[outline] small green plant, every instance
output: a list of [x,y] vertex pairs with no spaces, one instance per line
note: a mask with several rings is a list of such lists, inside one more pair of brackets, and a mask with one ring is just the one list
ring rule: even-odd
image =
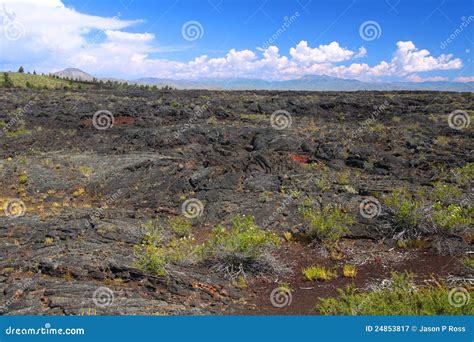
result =
[[345,234],[349,232],[349,227],[354,223],[354,219],[340,208],[332,205],[327,206],[322,209],[316,209],[303,205],[299,209],[303,222],[307,225],[308,229],[307,233],[311,238],[319,240],[331,246],[336,245],[340,238]]
[[330,183],[327,178],[328,177],[322,176],[315,179],[314,183],[318,191],[319,190],[321,192],[328,191],[330,188]]
[[19,129],[7,131],[6,136],[10,138],[12,138],[23,135],[31,135],[32,132],[29,130],[25,128],[19,128]]
[[28,181],[28,176],[26,172],[21,173],[18,177],[18,180],[19,184],[26,184]]
[[189,236],[191,232],[192,226],[192,222],[188,219],[184,217],[178,216],[179,217],[175,217],[169,218],[167,222],[172,232],[178,236],[181,237]]
[[460,228],[468,227],[471,223],[471,219],[469,211],[456,204],[451,204],[446,207],[439,202],[438,202],[433,205],[433,212],[431,215],[432,220],[436,225],[442,229],[447,231]]
[[211,125],[213,126],[217,125],[218,121],[216,117],[214,116],[210,116],[207,120],[206,122]]
[[327,281],[337,277],[337,272],[334,270],[327,268],[323,266],[319,266],[313,265],[314,266],[310,266],[303,269],[302,272],[305,278],[310,281],[318,280],[321,281]]
[[199,249],[198,252],[204,261],[210,264],[216,265],[220,268],[226,270],[227,275],[233,277],[247,271],[252,272],[258,272],[262,269],[271,271],[276,269],[272,264],[267,257],[269,253],[274,247],[279,246],[281,242],[277,235],[269,231],[261,229],[254,221],[253,216],[236,216],[232,221],[232,225],[230,229],[219,226],[214,229],[209,238]]
[[470,184],[474,181],[474,163],[468,163],[462,167],[453,169],[454,176],[454,180],[458,185],[462,186],[466,186]]
[[[328,315],[434,315],[470,315],[474,314],[474,305],[472,301],[466,301],[464,305],[453,305],[450,303],[452,295],[449,288],[442,283],[436,282],[436,285],[420,286],[416,286],[414,282],[414,276],[408,273],[402,274],[393,273],[390,287],[370,292],[360,293],[353,284],[344,289],[338,289],[339,296],[335,298],[320,298],[320,303],[315,307],[321,314]],[[473,291],[466,288],[467,296]]]
[[266,121],[268,118],[266,115],[262,114],[240,114],[240,117],[243,119],[245,119],[258,122]]
[[166,238],[164,230],[157,221],[152,220],[141,225],[146,231],[141,243],[135,246],[134,249],[136,260],[136,266],[143,271],[162,276],[166,274],[166,266],[170,264],[180,264],[189,260],[194,253],[194,248],[191,238],[178,238],[174,237],[170,240]]
[[461,259],[461,263],[468,268],[473,269],[474,271],[474,258],[470,257],[465,257]]
[[346,171],[339,172],[337,175],[337,180],[338,184],[343,185],[348,185],[350,182],[350,178],[351,174],[349,170],[344,170]]
[[8,73],[4,72],[3,75],[4,80],[3,83],[4,87],[10,88],[14,86],[13,82]]
[[425,240],[418,238],[414,238],[412,239],[403,239],[397,240],[397,247],[402,249],[405,248],[427,249],[431,246],[431,245],[430,241]]
[[246,279],[244,275],[242,273],[238,278],[232,281],[231,284],[235,287],[242,289],[244,289],[248,288],[248,284]]
[[143,271],[162,276],[166,274],[165,265],[166,265],[166,261],[164,249],[156,246],[149,240],[145,240],[141,245],[135,247],[135,255],[137,259],[136,266]]
[[349,264],[345,264],[343,267],[343,273],[344,277],[349,278],[355,278],[357,274],[357,269],[355,265]]
[[435,201],[440,201],[444,203],[448,203],[460,198],[462,194],[461,190],[454,184],[449,184],[441,182],[436,182],[430,194],[430,198]]
[[449,144],[450,140],[450,138],[446,136],[438,136],[434,139],[434,143],[437,145],[441,146],[445,146]]
[[263,203],[269,202],[273,197],[273,193],[270,191],[264,191],[259,194],[259,201]]
[[278,287],[277,287],[280,292],[285,293],[289,293],[293,292],[293,290],[289,284],[285,282],[281,282],[283,283],[279,283]]
[[301,194],[301,192],[297,190],[291,190],[290,192],[290,196],[292,199],[296,199],[300,198]]
[[45,245],[49,246],[54,244],[54,240],[55,241],[53,237],[46,237],[44,240],[44,245]]
[[385,197],[384,200],[385,204],[393,211],[395,220],[395,224],[401,229],[411,228],[412,229],[416,228],[421,218],[419,211],[422,202],[417,201],[409,192],[406,188],[400,188],[394,190],[391,195]]

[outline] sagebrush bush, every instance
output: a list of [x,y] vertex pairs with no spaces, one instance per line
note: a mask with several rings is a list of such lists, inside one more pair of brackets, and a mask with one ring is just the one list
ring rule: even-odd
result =
[[307,233],[311,238],[320,240],[330,246],[334,246],[344,234],[349,233],[349,227],[354,223],[354,219],[340,208],[336,206],[329,205],[321,209],[314,209],[305,205],[299,209],[303,222],[308,228]]
[[454,184],[450,184],[442,182],[435,182],[432,190],[430,194],[431,200],[444,203],[451,203],[457,200],[462,196],[462,192],[460,188]]
[[188,219],[184,217],[179,216],[177,217],[168,218],[167,223],[173,233],[180,237],[182,237],[189,236],[191,232],[192,226],[192,222]]
[[419,211],[421,207],[421,202],[414,197],[406,188],[398,188],[393,191],[390,195],[384,197],[384,203],[390,208],[394,215],[395,224],[398,228],[403,230],[408,229],[415,229],[418,225],[421,218],[421,215]]
[[445,231],[450,231],[468,227],[470,226],[472,220],[471,219],[472,210],[465,209],[460,206],[455,204],[451,204],[447,206],[443,206],[439,201],[433,205],[433,211],[431,217],[435,225]]
[[281,241],[276,234],[262,229],[255,223],[253,216],[237,216],[232,221],[231,229],[227,229],[221,226],[215,228],[206,242],[199,247],[198,252],[203,261],[214,266],[217,270],[224,271],[225,275],[233,278],[247,272],[253,273],[278,271],[277,261],[269,254],[275,247],[280,245]]
[[474,306],[472,300],[467,302],[463,305],[456,306],[451,304],[450,301],[456,300],[446,285],[436,282],[436,285],[422,286],[416,286],[414,282],[414,276],[410,274],[399,274],[393,273],[391,286],[383,289],[370,292],[360,292],[352,285],[344,289],[338,289],[339,297],[327,298],[320,298],[320,302],[316,307],[322,314],[329,315],[470,315],[474,314]]
[[454,180],[458,185],[463,186],[467,186],[473,183],[474,181],[474,163],[465,163],[467,164],[462,167],[453,169],[454,176]]
[[161,276],[166,274],[166,266],[173,264],[183,264],[189,262],[193,256],[195,248],[192,243],[193,239],[184,237],[178,237],[167,234],[158,221],[148,221],[142,225],[146,232],[142,240],[141,244],[134,246],[134,250],[136,259],[136,266],[142,271]]

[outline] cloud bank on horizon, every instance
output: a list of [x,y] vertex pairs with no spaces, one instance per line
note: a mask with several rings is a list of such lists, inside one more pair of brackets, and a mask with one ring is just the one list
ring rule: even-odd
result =
[[[30,0],[0,0],[0,24],[14,20],[21,24],[24,31],[20,39],[10,39],[4,34],[0,34],[0,63],[3,67],[12,68],[22,65],[31,70],[35,68],[40,71],[51,72],[67,67],[76,67],[94,74],[133,78],[138,77],[153,77],[179,79],[217,78],[238,77],[274,80],[287,80],[313,74],[364,80],[383,80],[387,77],[396,77],[413,82],[449,80],[442,76],[421,76],[426,72],[462,69],[463,60],[450,54],[439,54],[435,56],[410,40],[401,40],[394,43],[391,57],[372,65],[362,62],[363,58],[370,54],[370,49],[364,46],[353,49],[342,46],[337,40],[311,47],[306,40],[301,40],[287,51],[281,51],[277,44],[260,48],[239,50],[231,49],[220,57],[210,57],[204,54],[188,61],[184,61],[155,57],[159,52],[177,50],[181,47],[160,46],[154,33],[125,31],[141,24],[143,20],[124,20],[119,12],[107,17],[87,14],[66,6],[61,0],[45,0],[41,2]],[[474,75],[454,78],[460,82],[473,82]]]

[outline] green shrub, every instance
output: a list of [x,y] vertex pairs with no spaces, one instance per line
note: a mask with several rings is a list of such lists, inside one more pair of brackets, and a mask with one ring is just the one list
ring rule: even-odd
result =
[[318,266],[314,265],[305,268],[301,271],[307,280],[311,281],[315,280],[324,281],[330,280],[336,277],[337,277],[337,272],[334,270],[327,268],[323,266]]
[[232,225],[230,229],[219,226],[214,229],[209,238],[198,250],[198,252],[203,261],[215,266],[219,270],[224,270],[227,276],[234,277],[246,272],[276,271],[277,265],[273,265],[271,261],[268,257],[270,251],[281,243],[277,235],[269,231],[264,230],[256,225],[252,216],[237,216],[232,221]]
[[329,245],[333,245],[337,243],[341,237],[349,232],[348,227],[352,225],[354,222],[353,218],[347,214],[339,207],[329,205],[322,209],[314,209],[304,205],[299,209],[304,225],[305,223],[308,227],[307,235],[314,239],[317,239]]
[[3,75],[4,80],[3,83],[4,87],[8,87],[7,88],[15,86],[14,85],[14,84],[8,73],[4,72]]
[[192,226],[192,222],[188,219],[184,217],[179,216],[177,217],[173,217],[168,219],[167,221],[168,225],[173,233],[180,237],[182,237],[189,236],[191,232]]
[[170,264],[181,264],[191,259],[194,253],[194,248],[191,238],[179,238],[173,237],[170,239],[166,237],[163,228],[159,225],[157,221],[148,221],[141,226],[147,231],[142,240],[141,244],[135,246],[134,249],[136,260],[136,267],[146,272],[161,276],[166,274],[166,267]]
[[451,204],[446,207],[439,202],[438,202],[433,205],[433,212],[431,215],[433,222],[440,228],[444,230],[452,230],[467,227],[471,224],[471,219],[470,215],[469,210],[465,209],[460,206],[455,204]]
[[409,192],[406,188],[400,188],[394,190],[389,196],[384,197],[384,203],[392,210],[394,215],[395,223],[400,229],[413,229],[417,227],[420,219],[421,219],[421,214],[418,212],[421,206],[421,202],[415,199]]
[[465,257],[461,259],[461,263],[465,266],[471,269],[474,269],[474,258],[470,257]]
[[163,248],[159,248],[149,241],[147,241],[138,246],[135,246],[135,255],[137,259],[136,267],[145,272],[146,272],[162,276],[166,274],[165,266],[166,262],[165,252]]
[[441,182],[436,182],[430,194],[430,198],[435,201],[440,201],[444,203],[450,203],[458,199],[462,196],[462,192],[457,186],[453,184],[449,184]]
[[320,302],[316,307],[322,314],[329,315],[470,315],[474,314],[474,306],[471,300],[464,304],[466,305],[456,306],[450,304],[450,290],[446,285],[441,284],[426,286],[415,286],[414,281],[414,276],[409,274],[393,274],[391,286],[383,289],[364,293],[359,293],[353,285],[343,289],[338,289],[339,298],[320,298]]
[[470,184],[474,181],[474,163],[468,163],[462,167],[453,169],[454,176],[455,174],[454,180],[458,185],[462,186],[466,186]]

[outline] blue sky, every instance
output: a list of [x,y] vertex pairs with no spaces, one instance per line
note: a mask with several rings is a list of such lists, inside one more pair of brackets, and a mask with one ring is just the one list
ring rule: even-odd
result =
[[[36,13],[43,14],[35,17],[25,11],[32,11],[32,0],[0,0],[23,26],[22,39],[0,41],[5,48],[0,53],[2,69],[15,67],[19,63],[45,71],[67,67],[78,67],[99,76],[112,76],[130,78],[149,76],[169,78],[235,77],[277,79],[297,78],[310,73],[373,81],[396,80],[420,81],[427,80],[446,80],[473,81],[474,69],[472,61],[474,49],[474,1],[454,0],[450,1],[368,0],[277,0],[273,1],[257,0],[194,0],[135,1],[43,0],[41,7],[35,1]],[[186,23],[197,31],[197,36],[188,36],[182,30]],[[39,22],[42,16],[49,18],[54,28]],[[285,18],[289,20],[289,25],[284,26]],[[22,7],[21,1],[30,3]]]

